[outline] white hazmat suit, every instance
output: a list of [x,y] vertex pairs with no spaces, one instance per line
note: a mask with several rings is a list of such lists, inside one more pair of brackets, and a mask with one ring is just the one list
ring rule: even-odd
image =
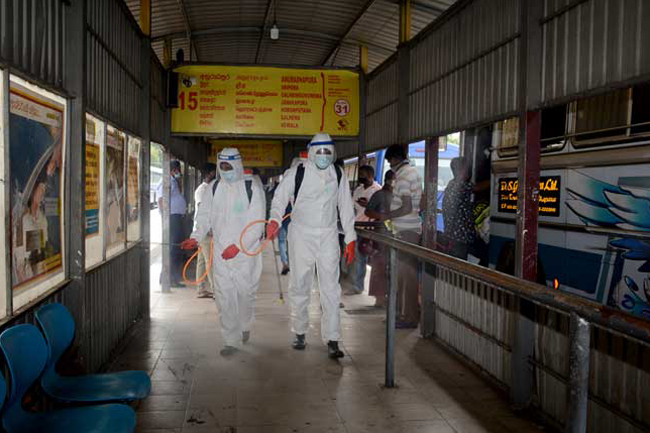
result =
[[[213,196],[200,206],[196,218],[196,222],[191,238],[199,241],[203,240],[211,228],[213,235],[213,257],[212,268],[215,284],[215,299],[219,311],[223,339],[226,346],[236,347],[241,344],[243,333],[250,331],[254,317],[254,301],[262,270],[262,255],[251,257],[240,251],[232,258],[226,261],[221,255],[231,245],[239,246],[239,237],[246,225],[255,220],[263,220],[266,212],[265,195],[258,182],[253,181],[251,185],[252,195],[249,201],[241,158],[237,149],[224,148],[218,157],[218,166],[221,177]],[[247,230],[241,242],[247,251],[253,251],[259,246],[263,233],[264,224],[255,224]],[[232,165],[234,174],[231,179],[223,175],[220,165],[224,161]]]
[[[345,244],[356,241],[356,235],[354,227],[354,211],[348,181],[343,171],[341,181],[337,185],[337,175],[334,167],[331,163],[326,169],[319,169],[315,163],[317,151],[322,147],[329,149],[334,156],[334,144],[326,134],[317,134],[309,145],[308,159],[303,163],[305,170],[302,182],[292,210],[288,236],[289,256],[291,267],[289,291],[288,296],[291,309],[292,332],[298,335],[305,334],[309,325],[308,308],[310,301],[310,290],[316,269],[322,309],[321,326],[321,335],[324,342],[340,340],[340,314],[339,309],[341,290],[339,283],[340,263],[340,251],[338,237],[337,215],[339,215],[345,235]],[[274,195],[271,211],[271,220],[280,224],[288,203],[294,199],[295,178],[298,167],[292,167],[286,172]]]

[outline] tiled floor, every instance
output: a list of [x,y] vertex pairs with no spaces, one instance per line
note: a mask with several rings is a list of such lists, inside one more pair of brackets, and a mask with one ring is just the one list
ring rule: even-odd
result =
[[[266,254],[265,269],[256,303],[256,322],[250,343],[232,358],[224,359],[218,354],[221,344],[216,308],[212,300],[196,299],[193,289],[174,290],[171,294],[152,293],[151,321],[140,325],[133,338],[112,369],[138,368],[152,372],[153,394],[138,406],[138,432],[299,433],[335,432],[346,433],[418,433],[541,432],[541,428],[514,415],[504,401],[471,372],[433,343],[419,338],[417,331],[398,331],[396,361],[398,389],[382,389],[384,369],[384,326],[381,310],[363,314],[351,314],[342,310],[343,346],[346,356],[339,362],[329,360],[319,337],[319,308],[316,301],[311,306],[313,321],[309,334],[307,351],[298,352],[291,349],[287,307],[278,300],[278,282],[271,256]],[[372,298],[361,295],[344,298],[347,310],[361,310],[371,304]]]

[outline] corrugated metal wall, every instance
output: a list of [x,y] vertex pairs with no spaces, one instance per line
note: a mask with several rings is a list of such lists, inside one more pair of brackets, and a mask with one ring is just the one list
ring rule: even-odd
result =
[[393,56],[383,65],[368,76],[366,114],[366,142],[363,151],[369,151],[389,146],[398,142],[398,76],[397,57]]
[[140,103],[142,95],[141,60],[142,40],[138,27],[122,1],[88,0],[87,11],[88,32],[87,99],[88,109],[111,121],[115,124],[136,134],[142,133],[142,120]]
[[458,13],[427,30],[414,41],[411,49],[410,84],[410,111],[409,138],[413,140],[438,135],[443,132],[453,132],[498,116],[503,116],[517,109],[517,70],[519,51],[519,40],[520,16],[518,0],[483,0],[472,2]]
[[42,83],[50,85],[56,88],[62,86],[65,57],[64,42],[64,3],[60,0],[0,0],[0,62],[9,63],[12,67],[38,80]]
[[591,0],[578,2],[567,0],[545,0],[544,20],[542,25],[543,37],[542,99],[549,104],[554,100],[609,86],[615,83],[642,77],[650,73],[650,3],[646,0]]
[[152,55],[151,60],[151,140],[160,143],[164,143],[167,132],[165,131],[166,125],[166,81],[164,69],[157,59],[155,55]]

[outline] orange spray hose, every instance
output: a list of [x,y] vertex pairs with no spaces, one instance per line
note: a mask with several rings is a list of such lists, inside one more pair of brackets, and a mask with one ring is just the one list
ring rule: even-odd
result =
[[[197,285],[204,281],[211,269],[213,258],[213,241],[210,241],[210,253],[205,272],[193,282],[186,277],[186,271],[190,264],[198,255],[202,250],[199,246],[196,251],[186,262],[182,271],[182,280],[188,285]],[[271,222],[268,220],[254,220],[246,225],[241,232],[239,239],[239,248],[241,252],[248,256],[253,257],[261,253],[271,240],[269,239],[264,239],[256,250],[249,252],[243,245],[243,238],[246,232],[255,224],[265,224]],[[281,221],[283,222],[285,219],[289,218],[291,214],[289,213],[284,216]]]

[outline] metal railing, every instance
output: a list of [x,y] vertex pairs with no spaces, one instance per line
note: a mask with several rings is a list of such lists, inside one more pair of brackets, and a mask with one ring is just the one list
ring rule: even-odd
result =
[[421,293],[422,335],[434,338],[478,368],[501,387],[509,390],[514,403],[524,401],[536,408],[547,421],[556,426],[564,426],[566,432],[609,431],[621,425],[629,426],[629,431],[648,431],[650,424],[650,399],[645,397],[650,381],[650,322],[632,316],[619,310],[555,290],[458,259],[430,249],[409,243],[389,235],[358,227],[357,232],[360,237],[382,244],[387,258],[388,294],[386,329],[386,358],[385,387],[395,387],[394,345],[398,279],[398,254],[410,255],[427,265],[422,275]]

